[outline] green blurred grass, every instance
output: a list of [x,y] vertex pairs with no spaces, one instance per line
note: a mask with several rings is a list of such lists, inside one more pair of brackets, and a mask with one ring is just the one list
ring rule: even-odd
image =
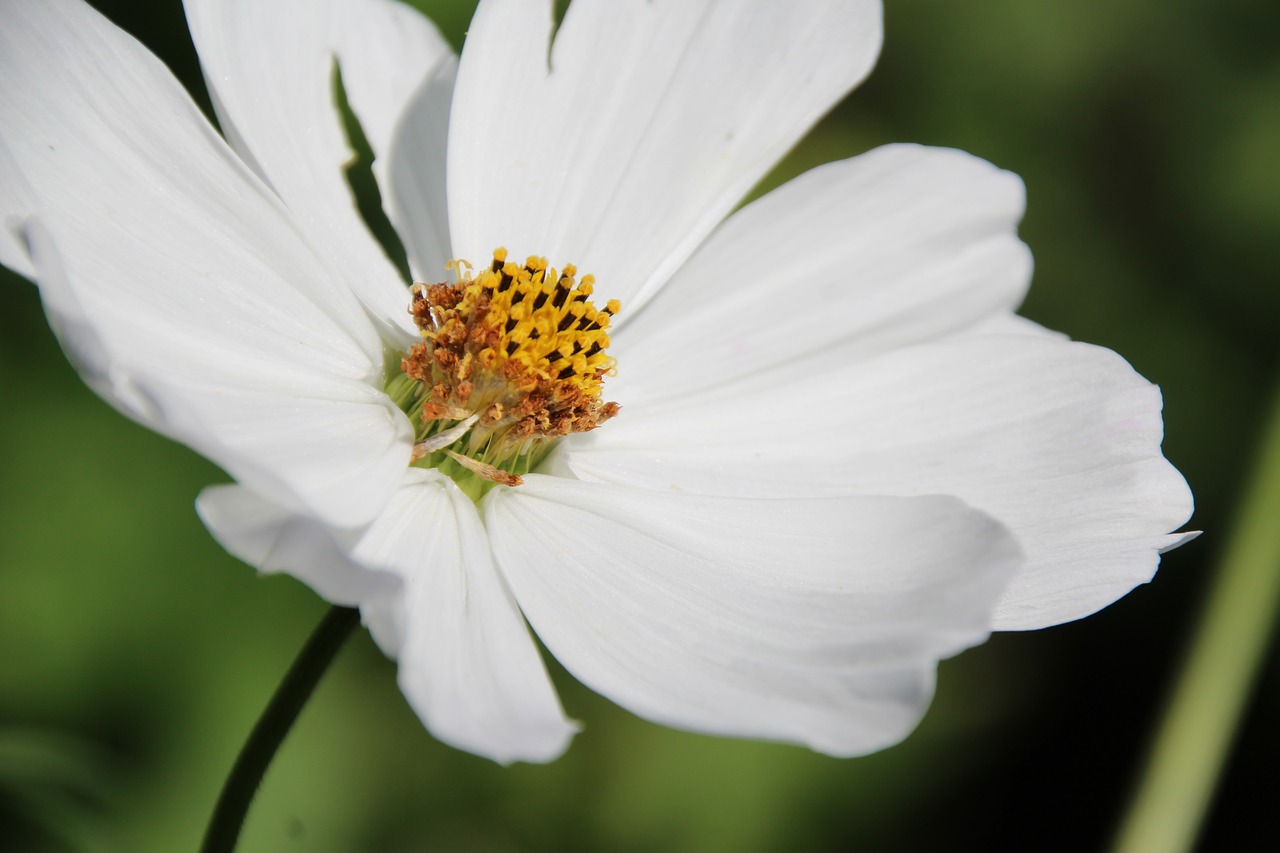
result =
[[[428,737],[396,692],[393,669],[363,635],[347,649],[312,701],[269,776],[247,827],[243,851],[554,850],[916,850],[1086,850],[1099,848],[1116,816],[1217,549],[1215,534],[1226,529],[1276,365],[1280,211],[1280,13],[1271,2],[1068,2],[889,0],[886,49],[873,77],[806,140],[770,182],[884,142],[907,140],[966,149],[1024,176],[1030,204],[1022,232],[1037,257],[1036,279],[1024,313],[1073,336],[1115,348],[1165,390],[1168,453],[1196,490],[1202,540],[1167,557],[1158,581],[1090,620],[1046,632],[1004,636],[943,666],[938,700],[919,733],[902,746],[860,761],[836,761],[788,747],[675,733],[637,720],[556,673],[568,710],[587,724],[565,758],[551,766],[503,768],[442,746]],[[0,308],[0,655],[0,848],[22,850],[164,851],[193,849],[223,777],[248,728],[325,605],[287,578],[262,579],[214,546],[194,516],[192,502],[202,485],[226,478],[202,459],[122,419],[85,389],[58,351],[31,286],[5,273]],[[1270,828],[1269,796],[1254,780],[1280,759],[1273,727],[1280,691],[1272,659],[1203,848],[1237,849]],[[194,90],[201,84],[176,2],[120,2],[100,6],[154,48]],[[423,2],[456,45],[461,43],[469,6]]]

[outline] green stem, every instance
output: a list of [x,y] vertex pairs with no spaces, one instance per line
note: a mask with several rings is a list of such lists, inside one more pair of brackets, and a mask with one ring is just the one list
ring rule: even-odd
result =
[[316,686],[359,621],[359,610],[334,605],[315,629],[282,681],[251,732],[224,785],[204,837],[200,853],[229,853],[234,850],[248,809],[270,763]]
[[1260,457],[1191,650],[1154,741],[1141,782],[1113,846],[1114,853],[1179,853],[1192,850],[1270,639],[1280,594],[1280,429],[1280,397],[1278,393],[1264,436]]

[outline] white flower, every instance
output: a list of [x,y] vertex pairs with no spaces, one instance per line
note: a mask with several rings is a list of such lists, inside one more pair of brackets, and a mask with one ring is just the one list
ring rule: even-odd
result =
[[[798,742],[838,756],[869,752],[904,737],[927,706],[937,661],[984,640],[990,630],[1039,628],[1092,613],[1148,579],[1192,508],[1185,481],[1161,456],[1160,394],[1118,357],[1015,318],[1032,266],[1014,231],[1024,203],[1020,180],[964,153],[897,144],[818,168],[735,213],[742,198],[814,122],[869,72],[882,37],[879,0],[768,2],[575,0],[553,40],[552,0],[481,0],[460,62],[419,14],[388,0],[187,0],[187,13],[226,142],[152,55],[78,0],[0,0],[0,261],[38,281],[51,323],[88,383],[123,413],[208,455],[237,481],[205,490],[198,510],[220,543],[264,571],[289,571],[333,602],[360,606],[379,644],[398,659],[402,691],[436,737],[500,761],[553,759],[573,736],[524,621],[578,679],[639,715],[680,728]],[[496,246],[595,274],[595,302],[621,301],[608,354],[618,362],[602,393],[622,411],[601,428],[534,445],[550,453],[520,486],[494,485],[455,465],[434,445],[411,467],[412,444],[467,417],[414,424],[390,397],[401,355],[420,338],[405,286],[355,212],[341,168],[349,153],[332,97],[334,61],[377,160],[384,201],[420,280],[439,282],[451,257],[484,267]],[[469,431],[448,448],[473,465]],[[598,394],[597,367],[575,374]]]

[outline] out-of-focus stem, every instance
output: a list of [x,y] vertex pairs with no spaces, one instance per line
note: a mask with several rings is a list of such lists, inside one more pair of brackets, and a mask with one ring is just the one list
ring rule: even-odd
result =
[[1185,853],[1193,848],[1270,639],[1280,598],[1280,397],[1278,393],[1262,439],[1261,452],[1192,646],[1153,743],[1143,776],[1115,841],[1113,853]]

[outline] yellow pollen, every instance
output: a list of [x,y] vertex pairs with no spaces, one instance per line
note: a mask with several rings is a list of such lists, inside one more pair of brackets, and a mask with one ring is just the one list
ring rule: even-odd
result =
[[603,401],[603,379],[614,372],[615,361],[607,355],[610,322],[621,306],[615,299],[598,309],[590,299],[595,279],[588,275],[577,281],[577,269],[570,264],[558,272],[541,257],[529,257],[523,266],[507,260],[506,249],[497,249],[491,265],[476,276],[464,260],[448,264],[460,279],[456,283],[414,284],[410,311],[423,336],[401,360],[402,374],[413,386],[409,394],[392,393],[405,404],[418,432],[413,462],[467,473],[486,482],[512,485],[547,453],[554,439],[596,428],[618,412],[618,404]]

